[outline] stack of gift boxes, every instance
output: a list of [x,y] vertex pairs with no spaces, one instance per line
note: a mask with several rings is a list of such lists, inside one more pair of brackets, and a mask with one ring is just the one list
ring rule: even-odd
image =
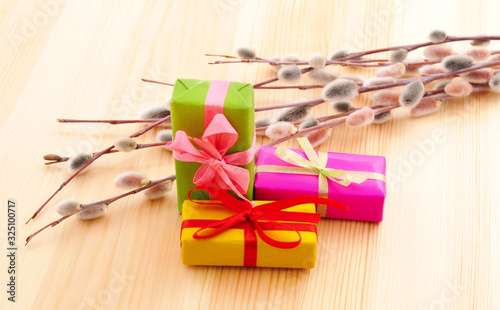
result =
[[385,195],[385,157],[314,151],[306,137],[297,139],[301,149],[276,148],[261,146],[256,154],[255,140],[253,87],[249,84],[235,82],[180,79],[175,84],[171,104],[172,125],[174,140],[167,145],[173,150],[177,180],[178,209],[182,213],[181,246],[183,264],[191,265],[246,266],[301,268],[311,268],[315,266],[317,245],[317,228],[321,217],[376,222],[382,221],[383,207]]

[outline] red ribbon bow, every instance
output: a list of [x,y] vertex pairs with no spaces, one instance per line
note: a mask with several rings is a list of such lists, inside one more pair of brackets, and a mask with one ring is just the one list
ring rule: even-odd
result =
[[[189,199],[192,190],[200,189],[205,190],[216,197],[221,202],[209,203],[196,202],[200,204],[217,205],[222,206],[236,213],[226,218],[219,220],[185,220],[182,224],[182,228],[191,227],[201,227],[193,235],[193,239],[202,239],[212,237],[232,228],[243,228],[245,245],[244,250],[244,266],[256,266],[257,256],[257,239],[256,232],[263,241],[271,246],[282,249],[288,249],[296,247],[301,243],[302,239],[299,231],[311,231],[316,232],[316,225],[320,220],[320,215],[315,213],[297,212],[288,212],[282,210],[298,205],[310,203],[329,205],[344,210],[349,209],[345,206],[332,200],[318,197],[305,197],[291,198],[259,205],[254,207],[251,202],[244,200],[239,200],[224,191],[212,188],[198,187],[194,187],[188,194]],[[266,234],[265,230],[277,230],[294,231],[298,236],[297,241],[281,241],[273,238]],[[282,223],[277,221],[289,221],[292,223]],[[202,233],[209,229],[213,230],[204,234]]]
[[[194,176],[193,183],[205,187],[214,187],[235,192],[242,200],[247,198],[243,196],[247,191],[250,179],[250,175],[248,170],[238,166],[247,164],[252,161],[254,154],[254,146],[250,147],[248,150],[227,155],[226,152],[238,140],[238,134],[223,114],[216,114],[206,129],[201,139],[189,137],[184,131],[177,131],[174,141],[168,143],[167,146],[173,150],[173,155],[176,160],[187,162],[196,162],[202,164]],[[197,148],[192,144],[196,144],[199,148]]]

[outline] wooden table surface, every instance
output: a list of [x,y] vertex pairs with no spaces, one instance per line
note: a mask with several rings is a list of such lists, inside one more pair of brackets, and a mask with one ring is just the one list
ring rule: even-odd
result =
[[[190,267],[182,265],[179,245],[180,217],[176,209],[175,191],[152,203],[139,194],[111,205],[108,216],[89,223],[71,219],[42,233],[25,248],[23,241],[29,234],[58,217],[54,209],[56,202],[69,197],[83,202],[115,196],[123,191],[112,186],[113,178],[122,171],[139,170],[154,178],[174,173],[172,154],[159,148],[105,156],[63,190],[34,221],[23,224],[69,174],[64,165],[43,166],[42,156],[49,152],[63,155],[102,150],[121,136],[137,131],[143,125],[58,124],[55,118],[118,119],[135,118],[141,110],[163,102],[171,93],[171,87],[143,83],[141,77],[173,82],[177,78],[224,79],[255,83],[274,76],[266,64],[209,65],[204,53],[231,53],[240,43],[253,45],[262,57],[294,51],[305,58],[312,52],[328,52],[341,47],[360,50],[426,41],[429,30],[440,27],[453,35],[500,34],[500,2],[492,0],[476,1],[294,1],[253,1],[231,0],[190,1],[0,1],[0,82],[1,200],[0,225],[2,253],[7,253],[7,198],[17,200],[17,303],[7,302],[7,254],[0,255],[0,309],[500,309],[500,149],[499,144],[500,118],[499,94],[482,94],[446,101],[438,114],[416,119],[399,110],[391,122],[357,129],[337,127],[319,150],[387,156],[389,183],[382,224],[340,220],[325,220],[320,223],[317,267],[310,270],[255,268]],[[320,90],[255,90],[256,106],[285,103],[298,98],[319,98]],[[341,73],[372,75],[374,71],[336,68]],[[315,116],[330,113],[327,104],[313,109]],[[140,138],[140,142],[154,142],[154,131]],[[369,95],[358,98],[356,105],[369,105]],[[454,44],[456,50],[464,50],[468,43]],[[491,48],[500,49],[498,41]],[[259,138],[258,145],[268,140]]]

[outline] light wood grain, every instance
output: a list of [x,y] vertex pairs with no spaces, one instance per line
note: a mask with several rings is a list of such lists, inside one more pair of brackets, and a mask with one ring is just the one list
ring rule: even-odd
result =
[[[1,194],[0,230],[2,249],[5,245],[7,197],[17,199],[19,215],[18,294],[15,306],[6,301],[7,259],[0,255],[0,309],[496,309],[500,308],[500,195],[499,166],[500,94],[483,94],[447,101],[439,114],[413,120],[399,110],[394,120],[384,125],[358,129],[336,128],[321,150],[387,156],[389,179],[384,222],[379,224],[327,219],[320,224],[318,266],[311,270],[248,268],[187,267],[181,264],[179,242],[180,217],[177,213],[174,192],[159,201],[149,202],[138,195],[110,206],[110,216],[88,223],[72,219],[39,235],[28,247],[21,246],[25,237],[57,216],[52,202],[33,222],[23,225],[30,215],[69,174],[63,166],[43,166],[42,155],[48,153],[71,155],[78,151],[96,151],[108,146],[118,137],[136,131],[141,125],[56,124],[55,118],[134,118],[140,110],[166,100],[172,88],[142,83],[140,79],[146,77],[172,82],[179,77],[235,80],[257,82],[274,76],[266,65],[209,65],[204,53],[230,53],[239,44],[252,44],[261,56],[297,51],[304,58],[310,53],[344,47],[359,50],[424,41],[432,28],[445,28],[452,35],[500,34],[499,1],[302,1],[262,1],[219,0],[201,1],[5,1],[0,1],[0,90]],[[128,154],[116,154],[105,156],[62,191],[57,200],[73,197],[81,201],[106,198],[122,192],[111,185],[115,175],[126,170],[144,170],[152,179],[175,172],[170,153],[152,148]],[[284,103],[300,97],[319,98],[319,90],[257,91],[257,106]],[[327,105],[313,109],[316,116],[328,113]],[[154,141],[154,133],[148,133],[140,141]],[[367,74],[371,71],[341,69],[345,72]],[[362,96],[357,105],[368,104],[369,96]],[[457,43],[456,50],[465,48],[467,43]],[[500,43],[493,43],[492,49],[500,49]],[[25,28],[34,21],[38,26]]]

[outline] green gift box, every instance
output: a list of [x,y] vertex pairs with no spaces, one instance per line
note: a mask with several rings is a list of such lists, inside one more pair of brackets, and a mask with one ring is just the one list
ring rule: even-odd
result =
[[[174,139],[177,131],[182,130],[191,138],[201,138],[206,128],[206,115],[212,107],[213,95],[209,94],[213,89],[212,81],[192,79],[178,79],[175,84],[171,101],[171,120]],[[227,150],[226,154],[229,154],[246,151],[253,146],[255,134],[254,115],[254,101],[253,88],[251,84],[235,82],[221,82],[228,86],[225,98],[218,98],[221,104],[219,109],[224,115],[238,134],[237,142]],[[186,162],[175,160],[178,206],[181,213],[183,201],[188,200],[188,192],[197,185],[193,183],[193,179],[201,164],[193,162]],[[254,176],[254,160],[241,167],[249,170],[250,180],[245,196],[251,200],[253,196]],[[195,190],[191,192],[191,199],[202,200],[209,200],[207,191]]]

